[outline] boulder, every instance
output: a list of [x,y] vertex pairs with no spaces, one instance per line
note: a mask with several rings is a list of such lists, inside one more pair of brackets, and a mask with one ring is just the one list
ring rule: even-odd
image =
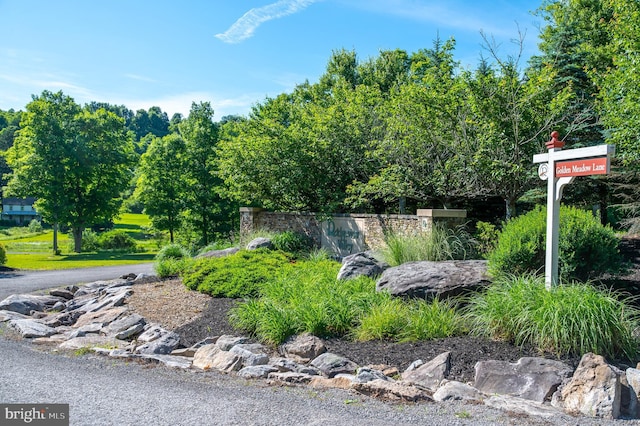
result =
[[219,250],[213,250],[202,253],[194,257],[199,258],[220,258],[229,256],[238,252],[240,249],[236,247],[232,247],[230,248]]
[[114,335],[118,338],[124,340],[142,332],[147,321],[140,315],[135,313],[133,314],[124,316],[112,322],[105,327],[104,332],[108,335]]
[[374,380],[378,380],[393,381],[392,379],[386,376],[383,372],[367,367],[362,367],[358,369],[356,374],[352,382],[359,383],[364,383],[369,382]]
[[541,403],[551,398],[551,397],[563,380],[571,376],[573,369],[563,362],[536,357],[526,357],[520,359],[515,363],[491,360],[478,362],[475,367],[476,373],[474,387],[486,394],[492,394],[509,395],[534,401]]
[[16,312],[25,315],[30,315],[32,311],[41,312],[57,303],[57,302],[62,300],[58,297],[47,295],[41,295],[15,294],[9,296],[0,302],[0,310],[4,310]]
[[302,373],[294,372],[274,372],[268,374],[268,379],[279,383],[296,384],[308,384],[313,380],[314,376]]
[[256,238],[247,244],[246,249],[249,250],[256,250],[261,248],[272,249],[274,248],[273,244],[271,240],[267,238],[259,237],[260,238]]
[[626,376],[627,382],[629,387],[630,397],[629,411],[628,416],[634,418],[638,418],[640,415],[638,400],[640,399],[640,369],[634,368],[628,368],[626,371]]
[[56,297],[60,297],[64,299],[69,300],[73,299],[74,295],[75,294],[66,289],[53,289],[49,291],[49,294]]
[[587,416],[600,418],[615,419],[620,418],[621,396],[621,371],[609,365],[602,356],[587,352],[582,358],[572,378],[561,386],[555,394],[551,404],[570,413],[580,413]]
[[419,385],[434,392],[438,388],[442,380],[444,380],[449,374],[450,368],[451,352],[446,352],[439,355],[430,361],[424,363],[418,367],[403,373],[402,378],[404,382]]
[[152,326],[138,337],[138,341],[144,343],[136,348],[134,352],[141,354],[148,354],[168,355],[179,345],[179,335],[173,332],[164,329],[158,326]]
[[443,298],[456,296],[491,284],[487,274],[487,262],[480,260],[457,260],[437,262],[430,261],[410,262],[394,267],[386,269],[376,283],[376,291],[388,291],[393,296],[405,297],[428,298],[438,297]]
[[321,339],[308,333],[304,333],[293,337],[283,344],[280,349],[283,355],[296,361],[302,363],[308,363],[313,359],[326,352],[326,347]]
[[257,351],[253,351],[242,347],[244,345],[236,345],[229,350],[229,352],[238,355],[242,360],[242,365],[246,367],[251,366],[266,365],[269,360],[269,356],[262,352]]
[[325,352],[311,361],[311,366],[316,368],[329,378],[332,378],[338,374],[346,373],[349,374],[354,373],[358,367],[354,362],[344,357],[331,353]]
[[203,370],[208,370],[212,368],[212,361],[214,356],[222,350],[215,344],[207,344],[197,349],[194,355],[193,362],[193,366],[199,368]]
[[380,276],[389,265],[375,258],[371,252],[360,252],[344,257],[342,261],[342,266],[337,277],[338,280],[344,280],[365,276],[372,278]]
[[224,351],[228,351],[234,346],[239,344],[243,344],[249,342],[249,339],[246,337],[242,337],[227,335],[222,335],[217,339],[216,344],[220,349]]

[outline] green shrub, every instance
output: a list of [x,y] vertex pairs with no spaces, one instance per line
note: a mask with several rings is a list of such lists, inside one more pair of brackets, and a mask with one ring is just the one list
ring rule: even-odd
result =
[[302,234],[291,231],[287,231],[276,234],[271,239],[275,249],[291,253],[299,253],[308,251],[311,247],[311,244],[309,238]]
[[397,235],[393,233],[387,235],[385,239],[385,248],[381,249],[380,253],[386,263],[392,266],[397,266],[406,262],[427,260],[436,261],[459,259],[465,259],[471,252],[471,238],[462,226],[454,228],[449,228],[440,224],[435,224],[430,231],[414,235]]
[[156,255],[155,258],[156,261],[162,261],[170,258],[175,259],[189,258],[190,254],[187,249],[178,244],[169,244],[162,247]]
[[36,219],[32,219],[28,225],[28,229],[30,233],[38,233],[43,231],[43,228],[41,222]]
[[137,251],[137,244],[134,238],[133,238],[123,230],[111,230],[98,236],[98,243],[100,248],[106,250],[117,250],[131,252]]
[[471,329],[477,334],[484,335],[494,339],[507,340],[519,345],[532,345],[541,351],[547,351],[560,356],[568,354],[578,356],[591,352],[613,358],[623,355],[632,360],[637,352],[638,342],[633,335],[640,325],[638,310],[632,306],[632,301],[610,291],[597,289],[590,284],[577,284],[556,286],[550,291],[545,290],[544,278],[529,275],[518,277],[501,277],[484,292],[470,298],[466,313]]
[[[617,249],[618,241],[612,228],[603,226],[590,212],[582,211],[572,207],[562,206],[560,212],[559,255],[559,273],[561,280],[585,280],[608,272],[613,274],[622,268],[622,260]],[[497,246],[488,256],[490,272],[495,276],[503,274],[513,274],[518,275],[543,270],[545,257],[546,209],[540,206],[534,210],[508,222],[500,233]]]
[[494,250],[498,240],[499,235],[499,231],[497,230],[495,225],[487,222],[478,221],[476,224],[476,231],[474,235],[478,253],[484,257],[488,256],[489,253]]
[[[100,247],[98,234],[90,229],[85,229],[82,234],[82,242],[81,248],[82,252],[88,252],[99,251]],[[70,250],[73,250],[73,242],[70,242]]]
[[222,258],[204,258],[196,260],[187,271],[183,272],[183,283],[190,289],[199,291],[215,297],[228,297],[233,298],[257,296],[262,285],[273,278],[291,263],[291,258],[282,252],[261,249],[252,251],[242,250],[232,255]]
[[4,245],[0,243],[0,265],[5,265],[7,260],[6,249]]
[[180,258],[166,257],[161,260],[157,260],[154,264],[154,269],[156,273],[160,278],[175,277],[181,275],[185,270],[189,269],[194,260],[188,257]]

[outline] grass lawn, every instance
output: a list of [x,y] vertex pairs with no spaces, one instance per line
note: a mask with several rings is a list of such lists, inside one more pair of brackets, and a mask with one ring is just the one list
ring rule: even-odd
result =
[[114,228],[123,230],[133,237],[143,252],[139,253],[127,253],[111,251],[92,252],[76,254],[71,251],[72,238],[70,234],[58,233],[58,243],[63,255],[57,256],[52,255],[52,231],[48,230],[38,233],[29,233],[27,227],[20,227],[8,228],[0,230],[0,243],[4,245],[7,250],[7,266],[12,268],[34,270],[50,270],[143,263],[152,261],[158,249],[155,241],[145,234],[143,227],[150,225],[148,216],[141,214],[126,213],[114,221]]

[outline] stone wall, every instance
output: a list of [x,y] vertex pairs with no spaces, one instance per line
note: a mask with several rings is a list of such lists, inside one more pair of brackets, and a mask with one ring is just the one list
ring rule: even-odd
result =
[[246,235],[254,231],[263,230],[274,232],[292,231],[306,235],[313,241],[315,246],[326,248],[338,256],[342,256],[370,249],[375,249],[384,246],[384,235],[389,232],[393,232],[397,234],[413,234],[429,231],[434,223],[441,222],[451,226],[462,224],[466,217],[466,210],[419,209],[415,215],[338,214],[330,216],[311,213],[277,212],[270,212],[257,208],[241,207],[240,212],[240,229],[241,235]]

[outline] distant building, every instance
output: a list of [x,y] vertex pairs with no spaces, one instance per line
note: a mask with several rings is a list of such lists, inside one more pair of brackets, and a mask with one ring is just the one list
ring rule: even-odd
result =
[[34,197],[20,198],[9,197],[2,199],[2,208],[1,219],[7,221],[11,221],[17,224],[27,224],[34,219],[41,220],[41,216],[37,212],[33,206],[35,199]]

